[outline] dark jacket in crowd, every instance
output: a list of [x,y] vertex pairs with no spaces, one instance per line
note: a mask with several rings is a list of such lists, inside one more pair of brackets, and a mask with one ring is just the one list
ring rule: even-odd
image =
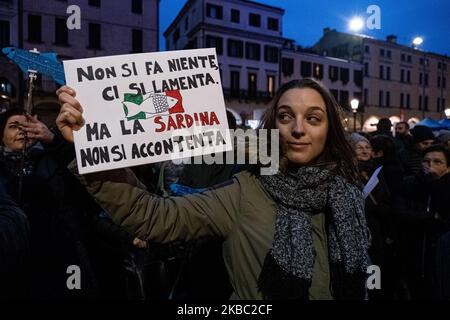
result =
[[30,249],[30,231],[27,217],[17,204],[13,201],[7,193],[2,183],[0,183],[0,299],[17,299],[25,296],[27,292],[28,268]]
[[432,180],[430,176],[422,173],[415,176],[405,177],[401,192],[395,199],[395,209],[401,229],[401,252],[404,263],[404,271],[407,276],[412,298],[433,298],[437,297],[436,269],[440,266],[436,265],[436,246],[442,236],[450,231],[450,211],[449,207],[450,191],[450,173],[437,180]]

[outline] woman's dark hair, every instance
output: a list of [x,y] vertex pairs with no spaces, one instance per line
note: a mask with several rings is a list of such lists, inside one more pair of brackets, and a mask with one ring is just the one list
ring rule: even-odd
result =
[[18,108],[11,108],[0,114],[0,144],[3,145],[3,138],[4,130],[6,126],[6,124],[9,118],[16,115],[26,115],[26,113],[24,109]]
[[[296,89],[309,88],[318,92],[324,100],[328,119],[328,130],[325,147],[323,151],[315,165],[320,166],[327,166],[331,165],[342,175],[354,183],[358,183],[358,172],[356,158],[353,150],[346,138],[345,132],[342,123],[342,109],[328,89],[319,82],[310,78],[303,78],[305,79],[293,80],[281,86],[275,96],[271,107],[267,109],[262,119],[260,128],[265,129],[276,129],[277,109],[278,103],[284,93],[291,89]],[[280,168],[284,171],[287,162],[282,149],[280,149]]]

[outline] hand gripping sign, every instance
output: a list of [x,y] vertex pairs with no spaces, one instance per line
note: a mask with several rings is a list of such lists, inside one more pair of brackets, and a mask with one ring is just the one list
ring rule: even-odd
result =
[[216,53],[214,49],[188,50],[113,56],[64,61],[64,68],[67,85],[75,89],[79,100],[84,109],[85,126],[74,134],[78,167],[81,174],[112,169],[231,150],[231,140],[229,132]]

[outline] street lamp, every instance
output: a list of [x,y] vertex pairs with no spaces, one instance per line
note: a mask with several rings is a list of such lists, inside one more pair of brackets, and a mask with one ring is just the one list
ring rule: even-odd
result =
[[351,104],[351,108],[353,112],[353,118],[354,122],[353,131],[356,132],[356,115],[359,103],[359,100],[357,99],[352,99],[350,103]]
[[[424,49],[423,52],[423,63],[422,82],[422,119],[426,118],[425,117],[425,72],[426,54]],[[414,49],[418,50],[420,45],[422,44],[424,40],[423,39],[422,37],[415,37],[413,40],[413,45]]]
[[444,110],[445,116],[448,118],[446,119],[450,119],[450,108],[447,108]]

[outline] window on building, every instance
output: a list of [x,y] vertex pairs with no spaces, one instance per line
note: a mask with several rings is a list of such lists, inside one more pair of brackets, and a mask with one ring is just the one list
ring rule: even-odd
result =
[[173,43],[176,44],[177,40],[178,41],[180,37],[180,28],[178,27],[174,32],[172,38]]
[[384,49],[380,49],[380,56],[383,57],[384,57],[385,51]]
[[238,58],[243,58],[244,54],[244,48],[243,50],[244,44],[243,46],[243,41],[239,40],[228,39],[227,42],[227,50],[228,56]]
[[441,69],[441,62],[438,62],[438,69]]
[[2,48],[10,45],[10,25],[9,21],[0,20],[0,48]]
[[132,0],[132,13],[138,14],[142,14],[143,13],[143,9],[142,0]]
[[311,77],[312,75],[312,66],[311,62],[303,61],[301,61],[301,71],[300,73],[302,77]]
[[364,64],[364,72],[365,76],[369,76],[369,64],[370,63],[366,62]]
[[401,61],[404,62],[405,60],[405,54],[401,54]]
[[29,14],[28,17],[28,41],[31,42],[41,42],[42,40],[42,21],[41,17],[42,16]]
[[365,45],[365,53],[370,53],[370,47],[367,45]]
[[255,73],[249,73],[248,76],[248,95],[251,99],[252,98],[256,97],[257,89],[257,74]]
[[423,75],[421,72],[419,75],[419,84],[422,84],[423,82]]
[[278,31],[279,29],[279,20],[275,18],[269,17],[268,18],[267,22],[268,28],[269,30]]
[[445,110],[446,103],[445,98],[442,98],[441,101],[441,109],[444,110]]
[[407,94],[406,97],[406,108],[409,109],[410,109],[410,94]]
[[364,105],[368,105],[368,96],[369,92],[368,94],[368,89],[364,89],[364,95],[363,99],[364,101]]
[[447,70],[447,66],[446,63],[443,63],[442,66],[443,70]]
[[340,101],[339,100],[338,90],[334,89],[330,89],[330,93],[332,94],[336,101]]
[[54,43],[57,45],[68,45],[68,30],[66,24],[66,19],[56,18],[55,19],[55,34]]
[[389,66],[387,67],[386,68],[386,79],[389,80],[391,79],[390,75],[392,74],[390,72],[391,70]]
[[329,69],[329,79],[333,82],[337,81],[339,78],[339,68],[336,66],[331,66],[330,64]]
[[250,26],[259,27],[261,26],[261,16],[258,14],[250,13],[249,16],[249,24]]
[[223,39],[220,37],[208,35],[206,37],[206,47],[209,48],[216,48],[216,51],[218,55],[223,55]]
[[407,58],[407,62],[409,63],[413,62],[412,61],[411,55],[408,55]]
[[441,100],[440,102],[440,97],[437,97],[436,107],[436,111],[438,112],[442,111],[440,109]]
[[386,107],[390,107],[390,93],[388,90],[386,93],[386,99],[385,103]]
[[96,23],[89,23],[89,39],[88,48],[91,49],[100,50],[101,48],[101,25]]
[[400,108],[404,108],[404,95],[402,92],[400,95]]
[[186,32],[189,28],[189,22],[188,18],[190,17],[187,16],[184,21],[184,28]]
[[231,9],[231,22],[238,23],[240,23],[240,11],[236,9]]
[[401,74],[400,81],[403,82],[404,82],[404,74],[405,76],[404,72],[405,74],[404,69],[401,69]]
[[354,70],[353,74],[354,82],[357,87],[361,87],[362,85],[363,78],[362,75],[362,71],[360,70]]
[[231,94],[233,97],[237,97],[239,96],[240,88],[240,72],[238,71],[231,71],[230,74],[230,86]]
[[445,89],[446,89],[446,77],[443,77],[442,80],[442,88]]
[[260,44],[248,42],[247,41],[245,45],[246,49],[246,59],[259,61],[261,58],[261,48]]
[[140,29],[133,29],[132,32],[132,53],[139,53],[143,52],[143,31]]
[[427,111],[428,111],[428,96],[425,96],[424,106],[424,110]]
[[290,76],[293,74],[294,70],[294,59],[288,58],[282,58],[282,71],[284,76]]
[[439,75],[437,78],[437,87],[440,88],[441,84],[441,78]]
[[323,79],[323,64],[318,64],[314,63],[313,66],[313,77],[320,80]]
[[268,75],[267,78],[267,92],[269,96],[269,97],[273,97],[275,93],[275,76],[273,75]]
[[348,110],[350,108],[349,99],[349,92],[345,90],[341,90],[340,92],[340,96],[339,103],[342,107]]
[[340,68],[340,80],[341,80],[343,84],[345,84],[349,82],[349,69],[347,68]]
[[264,59],[266,62],[273,63],[278,63],[279,59],[279,50],[277,47],[271,46],[264,46]]
[[197,38],[195,37],[190,40],[189,41],[185,47],[184,49],[196,49],[198,47],[197,44]]
[[386,54],[387,52],[387,58],[390,59],[391,59],[391,51],[389,50],[387,50]]
[[422,110],[422,95],[419,95],[419,110]]
[[0,94],[5,95],[9,97],[13,97],[16,95],[16,91],[15,88],[6,78],[0,77]]
[[425,73],[424,76],[424,82],[425,86],[428,86],[428,73]]
[[88,3],[90,6],[99,7],[101,6],[101,0],[88,0]]
[[384,79],[384,66],[380,65],[379,68],[379,77],[380,79]]
[[379,107],[383,107],[384,106],[383,103],[383,92],[381,89],[379,92]]
[[411,75],[410,70],[407,70],[407,82],[410,83],[411,81]]
[[213,18],[216,19],[223,19],[223,10],[222,6],[216,5],[215,5],[208,3],[206,6],[206,13],[207,17]]

